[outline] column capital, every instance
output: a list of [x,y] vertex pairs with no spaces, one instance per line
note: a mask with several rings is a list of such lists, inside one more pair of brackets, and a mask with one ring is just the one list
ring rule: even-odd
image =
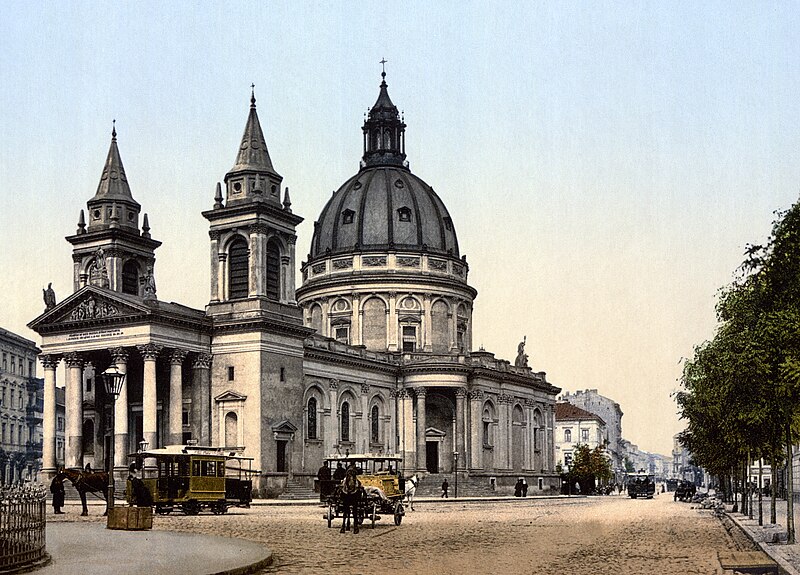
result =
[[126,363],[129,357],[129,353],[127,349],[123,347],[115,347],[108,350],[111,355],[112,359],[115,363]]
[[149,344],[139,345],[136,346],[138,350],[143,357],[145,361],[155,361],[163,349],[164,347],[156,344],[148,343]]
[[370,385],[365,383],[361,385],[361,392],[364,396],[365,395],[369,394],[370,389]]
[[330,378],[328,383],[329,385],[329,390],[333,391],[337,390],[339,385],[339,381],[338,380],[334,378]]
[[498,403],[503,404],[510,404],[514,398],[510,395],[502,393],[501,393],[497,396],[497,399]]
[[44,369],[55,369],[61,361],[61,356],[56,354],[43,354],[39,356],[39,359],[42,364]]
[[270,229],[267,224],[260,223],[256,223],[249,226],[249,233],[254,234],[268,235]]
[[465,398],[467,394],[467,392],[466,388],[462,387],[456,387],[455,390],[455,394],[457,398]]
[[184,350],[178,349],[174,349],[170,354],[170,365],[181,365],[186,357],[188,352]]
[[212,241],[217,241],[221,238],[221,234],[219,230],[210,230],[209,232],[209,236]]
[[210,369],[212,358],[211,354],[205,353],[198,353],[193,362],[193,368],[198,369]]
[[425,398],[427,394],[427,387],[423,386],[418,386],[420,387],[415,387],[413,388],[414,392],[418,398]]
[[530,408],[534,408],[536,406],[536,402],[534,399],[530,398],[525,398],[524,401],[525,406]]
[[85,361],[83,357],[79,353],[75,352],[70,352],[64,355],[64,360],[67,367],[72,368],[74,367],[81,368],[84,366]]
[[474,389],[468,393],[471,400],[479,400],[483,398],[484,396],[484,391],[481,389]]

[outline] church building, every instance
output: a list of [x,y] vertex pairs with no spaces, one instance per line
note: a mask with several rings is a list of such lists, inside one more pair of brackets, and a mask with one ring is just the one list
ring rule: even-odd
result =
[[[337,453],[381,453],[402,456],[402,472],[441,482],[437,474],[456,474],[465,494],[493,486],[510,491],[519,476],[526,477],[534,493],[560,489],[554,461],[554,404],[560,390],[530,368],[522,351],[514,364],[472,347],[472,311],[477,292],[468,282],[469,265],[459,248],[456,226],[438,193],[410,170],[405,147],[405,122],[390,99],[384,73],[378,97],[363,124],[363,154],[359,171],[338,188],[316,219],[307,259],[299,264],[303,285],[295,287],[297,226],[304,219],[292,212],[288,189],[273,165],[258,118],[254,94],[235,164],[217,187],[212,207],[202,214],[209,222],[210,300],[204,311],[157,299],[155,253],[162,243],[152,237],[147,216],[133,197],[121,160],[115,129],[97,190],[80,214],[76,232],[65,239],[73,245],[73,293],[28,324],[40,335],[44,375],[43,472],[52,474],[56,468],[56,366],[65,362],[65,466],[108,468],[112,440],[114,444],[113,468],[119,481],[126,477],[127,457],[143,440],[150,447],[187,443],[241,448],[261,472],[254,484],[258,496],[272,497],[298,485],[310,487],[324,457]],[[111,402],[97,376],[112,365],[127,375],[117,402]]]

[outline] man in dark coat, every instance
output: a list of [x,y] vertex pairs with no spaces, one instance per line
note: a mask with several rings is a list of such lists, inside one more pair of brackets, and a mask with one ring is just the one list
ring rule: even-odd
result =
[[449,484],[445,478],[444,480],[441,487],[442,489],[442,493],[441,498],[448,498],[448,494]]
[[59,473],[52,479],[50,486],[50,491],[52,495],[52,503],[54,514],[65,514],[61,509],[64,505],[65,493],[63,482],[63,476]]
[[341,481],[345,478],[346,472],[341,463],[342,462],[337,462],[337,467],[333,474],[333,479],[336,481]]

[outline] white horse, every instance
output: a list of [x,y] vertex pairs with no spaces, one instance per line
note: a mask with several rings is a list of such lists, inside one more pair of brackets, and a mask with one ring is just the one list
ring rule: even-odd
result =
[[419,483],[419,478],[416,473],[409,478],[405,482],[405,497],[409,508],[412,512],[414,510],[413,505],[413,501],[416,489]]

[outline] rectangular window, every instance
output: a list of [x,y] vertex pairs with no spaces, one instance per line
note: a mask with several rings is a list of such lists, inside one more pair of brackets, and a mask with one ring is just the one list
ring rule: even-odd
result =
[[588,443],[589,439],[589,431],[588,429],[585,429],[581,430],[581,439],[583,442]]
[[18,397],[19,402],[18,405],[19,409],[23,409],[24,407],[24,394],[22,390],[20,390],[19,393],[19,399]]
[[189,412],[189,410],[185,409],[182,412],[182,426],[186,426],[190,425]]
[[414,352],[416,348],[417,339],[416,334],[416,326],[403,326],[402,331],[402,337],[403,339],[402,344],[403,352]]
[[86,383],[86,392],[92,392],[93,384],[93,378],[87,378]]
[[0,395],[0,405],[5,407],[6,403],[6,388],[4,387],[2,388],[2,392]]
[[35,375],[34,362],[29,360],[28,365],[28,376],[30,377],[34,377]]
[[12,374],[16,374],[16,361],[14,357],[15,356],[12,356],[11,361],[11,372]]
[[234,366],[228,366],[228,381],[234,381],[234,374],[235,376]]
[[8,370],[7,359],[7,354],[5,353],[3,353],[3,362],[2,367],[3,371],[7,371]]
[[349,327],[344,326],[340,327],[335,327],[335,339],[340,342],[345,344],[349,344]]

